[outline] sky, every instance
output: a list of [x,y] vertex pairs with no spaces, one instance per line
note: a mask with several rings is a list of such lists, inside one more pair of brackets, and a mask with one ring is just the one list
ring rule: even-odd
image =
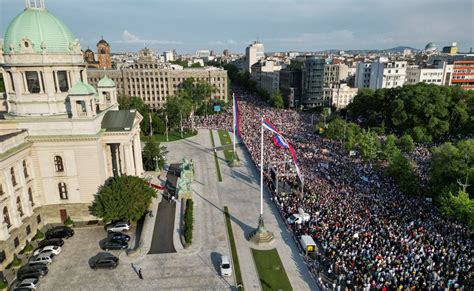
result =
[[[384,49],[399,46],[406,46],[422,49],[429,42],[434,42],[440,48],[457,41],[460,51],[467,51],[474,46],[474,1],[469,0],[256,0],[69,0],[45,0],[46,8],[65,23],[80,41],[83,49],[89,47],[95,51],[97,43],[102,37],[110,43],[112,52],[136,51],[145,46],[159,52],[176,49],[178,53],[192,53],[200,49],[208,49],[220,52],[227,48],[236,53],[244,53],[245,47],[257,39],[264,43],[266,52],[283,51],[317,51],[331,49],[343,50],[356,49]],[[24,0],[0,0],[0,33],[2,38],[10,21],[24,9]]]

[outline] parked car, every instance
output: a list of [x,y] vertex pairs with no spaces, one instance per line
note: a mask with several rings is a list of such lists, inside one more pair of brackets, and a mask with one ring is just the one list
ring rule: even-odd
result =
[[224,276],[231,276],[232,274],[232,270],[230,260],[228,256],[222,256],[221,259],[221,263],[220,267],[221,275]]
[[104,240],[100,242],[100,246],[102,249],[108,251],[106,250],[121,249],[127,249],[128,247],[128,242],[109,240],[111,239],[104,239]]
[[123,233],[117,232],[109,232],[108,234],[108,238],[111,240],[116,241],[120,241],[129,242],[131,237]]
[[103,254],[99,254],[92,258],[89,262],[90,267],[93,269],[104,268],[115,269],[118,265],[119,263],[119,259],[113,255],[109,253],[101,253]]
[[47,246],[40,248],[36,249],[33,253],[33,256],[36,256],[40,254],[50,252],[54,254],[55,255],[57,255],[61,253],[61,247],[57,246]]
[[287,223],[291,225],[294,224],[301,224],[304,222],[308,222],[310,219],[310,215],[307,213],[303,213],[302,215],[298,213],[294,213],[296,214],[293,214],[287,218]]
[[129,230],[130,228],[130,223],[123,221],[117,221],[119,222],[115,222],[105,225],[104,228],[107,232],[124,232]]
[[38,263],[51,264],[54,256],[54,254],[50,252],[46,253],[43,253],[36,256],[32,256],[29,260],[30,263]]
[[42,241],[38,243],[38,247],[53,246],[63,246],[65,241],[59,238],[54,238],[52,239],[47,239]]
[[58,238],[60,239],[72,237],[74,234],[74,230],[68,227],[64,226],[56,226],[58,227],[54,227],[46,232],[46,239]]
[[13,290],[21,290],[26,289],[35,290],[39,285],[39,279],[37,278],[27,278],[16,284],[10,289]]
[[43,264],[38,264],[40,265],[26,265],[20,268],[17,273],[17,279],[21,281],[27,278],[39,278],[45,276],[48,272],[48,268],[47,266]]

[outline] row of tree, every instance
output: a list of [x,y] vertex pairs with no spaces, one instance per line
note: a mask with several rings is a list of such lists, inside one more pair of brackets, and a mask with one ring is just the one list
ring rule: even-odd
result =
[[441,86],[423,83],[388,89],[368,90],[362,90],[354,99],[347,109],[348,116],[354,120],[358,120],[364,127],[379,127],[379,130],[393,132],[398,134],[409,133],[415,141],[429,144],[435,141],[445,140],[447,136],[453,136],[474,132],[474,92],[465,90],[455,86]]

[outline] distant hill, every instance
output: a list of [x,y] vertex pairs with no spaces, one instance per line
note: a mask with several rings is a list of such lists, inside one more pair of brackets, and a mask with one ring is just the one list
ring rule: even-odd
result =
[[[349,50],[343,50],[345,53],[354,54],[358,54],[379,53],[403,53],[404,49],[409,49],[413,52],[419,52],[420,50],[418,49],[406,46],[400,46],[396,47],[387,49],[375,49],[355,50],[347,49]],[[325,50],[321,52],[325,53],[337,53],[342,50]]]

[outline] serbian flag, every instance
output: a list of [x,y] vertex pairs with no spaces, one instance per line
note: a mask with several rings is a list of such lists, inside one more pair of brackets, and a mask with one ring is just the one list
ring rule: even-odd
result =
[[239,137],[241,135],[240,132],[240,112],[238,107],[237,98],[234,93],[233,96],[233,109],[234,129],[235,135],[236,133]]
[[276,128],[268,119],[264,119],[262,124],[266,129],[270,130],[273,134],[272,140],[277,147],[287,149],[289,150],[292,156],[297,173],[298,177],[301,177],[295,152],[293,148],[279,132]]

